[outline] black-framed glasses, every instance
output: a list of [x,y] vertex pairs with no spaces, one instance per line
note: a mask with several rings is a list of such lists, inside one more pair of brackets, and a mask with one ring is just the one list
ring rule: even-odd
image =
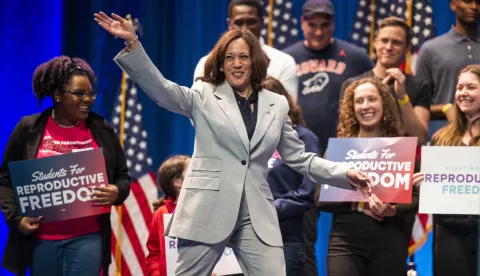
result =
[[63,92],[68,92],[79,98],[85,99],[86,95],[94,100],[95,100],[98,93],[96,90],[87,91],[83,90],[66,90]]

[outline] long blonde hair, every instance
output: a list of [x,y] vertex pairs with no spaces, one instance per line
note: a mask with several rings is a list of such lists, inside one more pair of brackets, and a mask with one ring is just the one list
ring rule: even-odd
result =
[[[453,106],[455,114],[455,119],[450,123],[446,126],[437,131],[433,136],[431,142],[432,144],[440,146],[456,146],[460,145],[465,134],[470,130],[470,126],[476,122],[480,117],[469,123],[465,114],[461,111],[455,100]],[[461,70],[457,78],[457,83],[459,78],[461,74],[469,72],[477,76],[480,82],[480,65],[470,65]],[[480,146],[480,136],[476,136],[471,138],[468,146]]]

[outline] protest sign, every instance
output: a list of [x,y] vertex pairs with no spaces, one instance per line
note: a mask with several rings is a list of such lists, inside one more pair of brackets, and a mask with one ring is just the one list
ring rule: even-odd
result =
[[425,174],[420,189],[420,193],[419,212],[433,214],[451,214],[480,215],[480,160],[479,162],[480,151],[480,147],[451,147],[430,146],[426,147],[422,147],[422,156],[421,171]]
[[[242,272],[234,253],[231,248],[225,247],[224,251],[222,256],[216,265],[213,271],[217,276],[224,275],[238,274]],[[167,269],[167,276],[175,276],[175,270],[177,266],[176,262],[178,253],[177,252],[177,239],[166,236],[165,239],[165,246]],[[172,214],[164,214],[164,229],[165,231],[172,217]]]
[[101,214],[110,212],[110,206],[93,206],[90,198],[91,188],[108,185],[103,149],[96,149],[42,158],[12,162],[8,164],[14,192],[21,216],[34,217],[45,216],[44,222],[65,220]]
[[[372,191],[382,202],[397,203],[410,203],[412,194],[412,185],[411,181],[415,162],[417,137],[396,137],[394,138],[330,138],[329,140],[326,159],[366,173],[372,178],[374,187]],[[327,185],[321,185],[319,200],[325,202],[367,202],[368,200],[358,191],[354,191],[337,188]]]

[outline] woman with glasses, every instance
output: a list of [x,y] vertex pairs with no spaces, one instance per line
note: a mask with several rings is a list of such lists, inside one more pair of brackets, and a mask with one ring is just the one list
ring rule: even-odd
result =
[[28,267],[32,276],[41,275],[99,275],[103,267],[103,275],[107,275],[111,256],[110,250],[111,230],[109,214],[91,216],[63,221],[41,223],[41,217],[24,217],[20,214],[14,195],[8,166],[9,162],[53,156],[78,151],[102,148],[104,153],[108,185],[94,189],[91,195],[92,204],[104,206],[121,205],[130,192],[130,180],[123,150],[114,131],[102,117],[90,111],[97,94],[92,88],[95,81],[95,76],[90,66],[83,59],[61,56],[52,59],[37,67],[33,76],[33,88],[35,97],[39,99],[39,104],[48,97],[52,99],[53,106],[40,113],[23,117],[12,132],[5,151],[0,171],[0,204],[10,230],[3,264],[6,268],[18,275],[24,275]]

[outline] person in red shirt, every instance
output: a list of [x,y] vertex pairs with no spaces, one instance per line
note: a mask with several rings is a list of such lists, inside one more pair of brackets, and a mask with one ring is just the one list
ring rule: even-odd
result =
[[155,211],[150,226],[150,234],[147,242],[147,246],[149,253],[146,259],[147,263],[147,276],[167,276],[165,248],[164,225],[163,214],[170,214],[174,212],[176,206],[176,202],[190,161],[190,157],[183,155],[176,155],[164,161],[158,170],[157,179],[157,184],[165,195],[153,203],[153,206]]
[[51,98],[53,106],[40,113],[23,117],[12,132],[6,148],[0,170],[0,204],[9,228],[9,234],[2,265],[17,275],[25,275],[27,268],[32,276],[43,275],[82,276],[99,275],[103,267],[103,276],[108,275],[108,268],[111,258],[110,245],[111,237],[110,214],[106,214],[90,216],[61,221],[41,222],[41,217],[23,217],[15,200],[8,163],[17,161],[42,158],[86,150],[101,148],[104,154],[108,185],[92,189],[92,204],[106,206],[121,205],[129,194],[131,181],[122,147],[114,130],[101,116],[91,112],[97,93],[93,88],[95,76],[93,71],[84,59],[61,56],[52,59],[38,66],[34,72],[32,81],[34,93],[40,104],[47,98]]

